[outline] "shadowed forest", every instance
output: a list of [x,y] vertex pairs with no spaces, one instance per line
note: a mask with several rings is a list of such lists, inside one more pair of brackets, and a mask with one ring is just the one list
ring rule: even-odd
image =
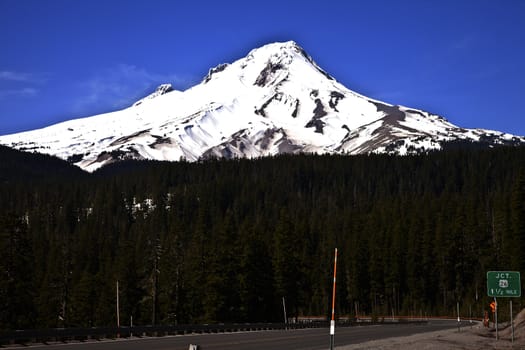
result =
[[[490,270],[525,270],[525,148],[499,148],[491,150],[454,150],[417,156],[343,156],[289,155],[253,160],[210,160],[199,162],[122,162],[89,174],[53,157],[18,152],[0,147],[0,329],[116,326],[116,284],[119,280],[120,323],[127,326],[132,315],[134,325],[155,324],[282,321],[282,300],[285,296],[288,316],[330,315],[334,247],[339,248],[336,315],[341,316],[369,315],[455,315],[456,301],[460,302],[462,315],[480,316],[490,302],[486,294],[486,272]],[[516,309],[523,307],[521,299],[515,299]]]

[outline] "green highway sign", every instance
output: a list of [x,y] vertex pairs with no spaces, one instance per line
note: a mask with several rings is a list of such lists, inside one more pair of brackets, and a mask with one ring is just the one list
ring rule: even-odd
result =
[[512,271],[488,271],[487,274],[487,292],[489,297],[521,297],[521,291],[520,272]]

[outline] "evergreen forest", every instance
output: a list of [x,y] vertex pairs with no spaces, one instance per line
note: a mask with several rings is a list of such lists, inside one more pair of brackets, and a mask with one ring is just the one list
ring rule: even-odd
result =
[[[461,314],[480,317],[490,302],[486,289],[487,270],[525,270],[525,148],[461,149],[414,156],[367,155],[356,156],[286,155],[250,160],[245,159],[178,162],[126,161],[108,166],[90,174],[53,157],[20,152],[0,147],[0,330],[39,328],[116,326],[117,280],[121,325],[128,325],[132,316],[134,325],[245,322],[283,322],[282,300],[284,296],[289,317],[330,316],[334,249],[338,247],[336,317],[407,315],[455,315],[457,302],[461,304]],[[521,308],[523,299],[515,298],[515,309]]]

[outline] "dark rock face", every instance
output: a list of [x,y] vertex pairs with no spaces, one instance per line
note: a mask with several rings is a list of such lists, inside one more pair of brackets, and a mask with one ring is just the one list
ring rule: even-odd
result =
[[422,112],[415,110],[411,109],[407,109],[406,112],[412,114],[417,114],[425,118],[426,117]]
[[387,117],[393,121],[401,121],[405,120],[405,113],[399,109],[399,106],[388,106],[388,105],[376,102],[372,102],[376,107],[378,111],[384,112],[387,116],[385,117]]
[[269,147],[272,140],[277,136],[282,136],[275,143],[278,147],[279,153],[294,153],[301,150],[301,147],[297,145],[290,141],[285,131],[281,128],[273,128],[265,130],[263,138],[256,141],[255,145],[259,145],[261,150],[267,150]]
[[[249,145],[250,141],[247,128],[235,133],[228,141],[227,141],[205,152],[202,157],[203,159],[218,158],[218,157],[230,159],[236,157],[243,156]],[[301,151],[301,146],[294,144],[288,137],[285,131],[281,128],[270,128],[264,131],[264,135],[252,144],[262,151],[267,151],[272,145],[276,145],[279,153],[296,153]]]
[[104,162],[111,163],[118,161],[135,159],[140,160],[144,159],[137,150],[131,147],[124,149],[114,150],[110,152],[104,151],[98,155],[97,159],[91,163],[93,164],[96,163],[100,163]]
[[269,99],[258,109],[255,110],[255,113],[264,117],[266,117],[265,109],[273,100],[278,99],[278,97],[279,93],[276,93]]
[[323,129],[326,124],[321,118],[327,115],[327,113],[324,108],[324,106],[319,98],[315,99],[316,106],[313,112],[314,114],[313,118],[305,125],[306,128],[315,127],[315,132],[323,134]]
[[284,139],[281,139],[278,145],[279,153],[295,153],[303,149],[299,146],[294,144],[287,138],[282,138]]
[[314,62],[313,61],[310,55],[301,47],[297,45],[295,45],[295,49],[305,58],[310,62]]
[[334,111],[339,112],[337,109],[337,105],[339,101],[345,97],[342,93],[335,91],[331,91],[329,105]]
[[219,65],[209,70],[209,72],[203,81],[205,83],[209,82],[212,78],[213,75],[222,71],[227,67],[230,65],[226,63],[222,63],[224,64],[219,64]]
[[[142,99],[138,101],[133,104],[135,107],[140,105],[145,101],[149,99],[152,99],[166,94],[170,92],[175,91],[174,90],[171,84],[162,84],[158,86],[154,92]],[[72,129],[69,131],[73,131]]]
[[327,113],[324,109],[324,105],[322,103],[320,99],[315,99],[316,107],[313,112],[314,114],[314,118],[318,119],[323,117],[328,114]]
[[153,149],[158,149],[163,147],[161,146],[172,144],[172,139],[170,138],[163,137],[152,135],[152,136],[157,140],[148,146]]
[[136,137],[138,137],[147,133],[150,132],[151,129],[145,129],[147,130],[142,130],[127,136],[122,137],[114,141],[109,145],[111,146],[115,146],[123,144],[132,139]]
[[267,84],[272,74],[278,71],[279,70],[284,68],[283,64],[277,63],[268,62],[264,69],[261,71],[254,84],[255,85],[263,87]]
[[281,132],[282,132],[282,128],[281,130],[277,129],[268,129],[264,131],[264,136],[260,139],[255,142],[255,145],[259,145],[259,147],[263,150],[267,150],[269,147],[271,139],[272,140],[276,133]]
[[158,86],[155,92],[158,95],[163,95],[169,92],[173,91],[173,86],[172,88],[171,84],[163,84],[159,86]]
[[[262,116],[262,117],[266,117],[266,112],[265,110],[268,105],[274,101],[281,101],[286,100],[287,96],[280,92],[277,92],[270,98],[262,104],[260,108],[255,107],[255,114]],[[291,114],[292,118],[296,118],[299,111],[300,103],[299,99],[295,99],[294,104],[294,109]]]
[[247,129],[242,129],[231,135],[230,139],[214,147],[207,150],[201,157],[203,159],[209,159],[220,158],[231,159],[239,155],[239,150],[241,154],[246,150],[246,144],[250,144],[247,135]]
[[291,115],[294,119],[295,118],[297,117],[300,105],[300,103],[299,99],[296,99],[295,102],[295,107]]

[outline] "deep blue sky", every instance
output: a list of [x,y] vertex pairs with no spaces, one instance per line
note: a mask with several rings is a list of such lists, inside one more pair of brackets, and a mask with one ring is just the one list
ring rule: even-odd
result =
[[343,0],[339,1],[277,0],[254,1],[98,0],[0,0],[0,135],[43,127],[61,121],[123,108],[148,93],[160,83],[169,82],[181,90],[199,82],[211,67],[243,57],[252,49],[270,42],[296,40],[321,67],[350,89],[385,102],[423,109],[442,115],[459,126],[489,128],[525,136],[525,0]]

